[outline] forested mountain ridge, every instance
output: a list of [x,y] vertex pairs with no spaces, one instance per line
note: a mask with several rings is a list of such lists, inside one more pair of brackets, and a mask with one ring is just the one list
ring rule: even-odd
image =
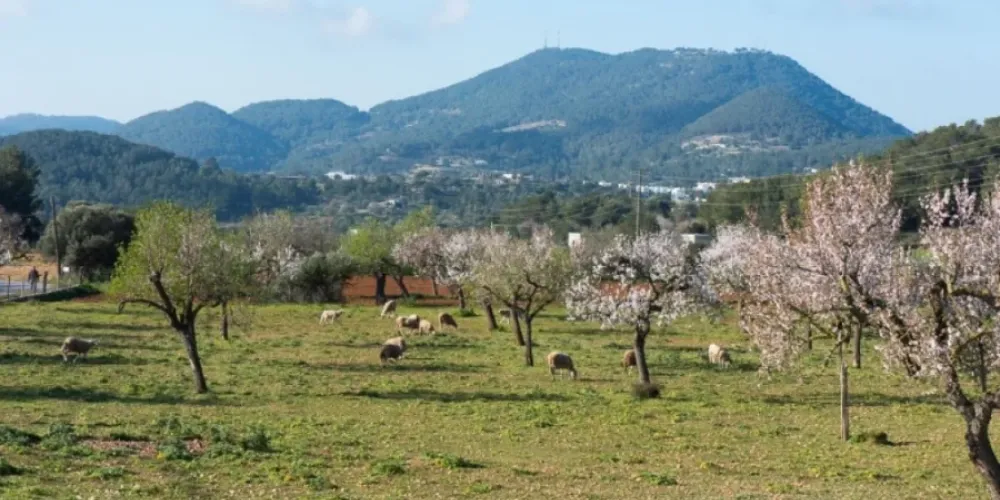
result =
[[119,122],[95,116],[61,116],[24,113],[0,118],[0,135],[6,135],[29,131],[48,129],[59,129],[75,131],[88,131],[102,133],[113,133],[121,126]]
[[15,146],[32,158],[40,169],[38,195],[43,201],[53,196],[62,203],[74,200],[113,204],[124,207],[136,207],[154,200],[164,199],[180,202],[190,206],[212,207],[222,220],[234,220],[259,210],[271,210],[279,208],[300,209],[319,202],[319,188],[313,181],[280,179],[273,176],[250,176],[219,168],[211,162],[201,165],[194,161],[154,147],[131,143],[117,136],[86,132],[58,130],[41,130],[0,138],[0,147]]
[[622,179],[638,166],[647,168],[653,180],[688,179],[711,180],[731,175],[770,175],[826,166],[837,160],[881,150],[895,139],[911,135],[904,126],[843,94],[786,56],[755,50],[722,51],[695,49],[660,50],[644,49],[614,55],[581,49],[543,49],[458,83],[420,95],[379,104],[367,112],[333,99],[282,100],[253,103],[230,114],[200,101],[172,110],[152,113],[125,124],[116,133],[132,141],[151,145],[200,160],[215,157],[222,166],[242,171],[283,171],[317,173],[338,169],[359,173],[401,173],[420,165],[462,169],[519,171],[550,179]]

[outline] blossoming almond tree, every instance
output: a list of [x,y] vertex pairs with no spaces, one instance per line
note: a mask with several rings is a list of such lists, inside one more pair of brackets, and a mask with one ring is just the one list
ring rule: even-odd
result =
[[690,311],[698,304],[703,288],[693,261],[689,256],[687,246],[676,233],[667,230],[654,233],[646,233],[633,240],[621,234],[593,260],[590,273],[575,282],[567,294],[567,305],[573,316],[585,319],[599,321],[605,326],[627,325],[635,329],[634,346],[637,367],[641,383],[650,384],[650,376],[645,354],[645,343],[653,323],[665,324]]
[[1000,380],[996,376],[1000,368],[1000,201],[998,182],[991,195],[977,205],[977,198],[965,185],[925,199],[923,203],[926,215],[921,232],[921,254],[896,253],[894,260],[893,279],[884,286],[875,310],[881,320],[880,332],[886,342],[881,350],[890,366],[916,366],[920,369],[911,375],[930,378],[941,384],[949,402],[963,418],[966,426],[965,439],[969,458],[986,481],[991,499],[1000,500],[1000,466],[989,437],[989,428],[993,412],[1000,407]]
[[509,307],[515,320],[523,317],[525,326],[525,361],[527,366],[533,366],[533,321],[539,313],[562,296],[565,291],[571,271],[568,250],[557,247],[552,231],[547,228],[534,229],[531,239],[523,240],[506,237],[494,238],[481,242],[481,259],[473,267],[473,282],[496,300]]
[[718,227],[712,244],[699,254],[701,268],[714,292],[722,297],[735,299],[740,331],[745,334],[746,330],[743,307],[749,297],[750,288],[746,258],[753,250],[751,246],[755,244],[752,230],[746,226],[733,224]]
[[[444,251],[448,236],[444,231],[436,227],[426,227],[404,234],[401,239],[393,248],[393,256],[396,261],[405,266],[411,267],[418,273],[431,279],[434,287],[435,296],[437,293],[437,286],[441,284],[449,287],[453,285],[447,272],[447,261]],[[460,309],[466,309],[464,294],[459,293]]]
[[[751,226],[738,235],[747,280],[743,282],[751,299],[743,309],[745,327],[759,350],[762,367],[766,369],[787,367],[810,346],[812,331],[835,339],[834,349],[839,355],[841,367],[841,433],[844,440],[849,439],[848,381],[843,347],[853,339],[855,367],[860,367],[861,330],[877,323],[871,312],[878,301],[878,293],[891,280],[891,262],[896,248],[900,211],[890,201],[891,171],[870,167],[862,164],[835,168],[827,174],[812,181],[806,188],[801,227],[792,227],[785,221],[783,236],[764,234]],[[715,274],[723,274],[726,270],[717,268]]]
[[[482,230],[467,230],[453,233],[443,242],[442,251],[444,262],[441,279],[458,287],[460,302],[464,300],[467,294],[475,293],[481,298],[487,317],[490,330],[497,330],[497,324],[490,295],[477,287],[474,271],[477,264],[483,261],[485,249],[495,245],[506,244],[509,238],[506,234]],[[523,337],[520,336],[520,330],[516,327],[515,332],[518,336],[518,346],[524,346]],[[519,327],[519,322],[514,324]]]

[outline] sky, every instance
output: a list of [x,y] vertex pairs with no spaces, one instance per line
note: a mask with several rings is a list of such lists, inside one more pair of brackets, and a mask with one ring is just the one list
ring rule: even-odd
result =
[[174,108],[198,99],[231,111],[257,101],[290,98],[334,98],[365,109],[386,100],[403,98],[452,84],[516,59],[547,44],[619,53],[644,48],[759,48],[790,56],[839,90],[916,131],[999,115],[1000,45],[994,26],[1000,15],[1000,2],[993,0],[0,0],[0,116],[24,112],[66,115],[98,115],[124,122],[155,110]]

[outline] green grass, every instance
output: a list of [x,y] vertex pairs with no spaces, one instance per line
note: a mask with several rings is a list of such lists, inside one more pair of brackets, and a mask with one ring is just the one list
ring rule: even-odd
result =
[[[601,331],[593,324],[562,322],[554,312],[536,322],[536,367],[527,368],[511,333],[487,333],[484,316],[459,318],[460,332],[408,338],[408,355],[396,365],[379,366],[378,345],[395,334],[391,320],[379,320],[375,308],[350,308],[342,324],[318,325],[319,306],[270,306],[256,309],[252,331],[234,331],[230,342],[219,339],[216,312],[203,316],[199,341],[212,393],[196,396],[181,343],[156,313],[135,306],[118,315],[112,302],[22,303],[0,306],[0,498],[543,498],[550,494],[564,498],[836,498],[840,499],[985,498],[982,482],[965,456],[960,417],[928,388],[884,373],[873,351],[865,352],[865,368],[851,373],[855,442],[839,442],[838,384],[835,371],[820,364],[827,347],[820,345],[799,371],[762,378],[756,374],[756,358],[732,325],[693,317],[650,335],[647,355],[661,396],[647,400],[633,395],[633,380],[618,364],[631,339],[626,332]],[[87,360],[64,365],[57,351],[63,338],[70,334],[102,340]],[[543,356],[555,348],[572,354],[581,378],[550,377]],[[729,370],[708,366],[702,352],[711,341],[731,346],[735,362]],[[438,310],[404,307],[400,312],[436,316]]]

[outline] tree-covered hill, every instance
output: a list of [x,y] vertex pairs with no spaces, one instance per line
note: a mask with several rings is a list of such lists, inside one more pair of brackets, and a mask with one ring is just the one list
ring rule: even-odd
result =
[[202,167],[196,162],[150,146],[134,144],[115,136],[86,132],[74,132],[58,130],[42,130],[0,138],[0,147],[16,146],[34,159],[41,171],[38,193],[43,200],[55,196],[61,203],[77,200],[112,204],[125,207],[135,207],[157,199],[174,200],[192,206],[213,206],[220,218],[230,220],[250,214],[257,210],[272,210],[278,208],[301,208],[318,202],[319,189],[314,181],[281,179],[268,175],[247,175],[221,169],[209,163]]
[[[954,185],[967,178],[973,190],[992,189],[994,181],[1000,173],[1000,117],[993,117],[981,123],[970,121],[961,126],[953,124],[897,141],[884,151],[865,157],[864,161],[892,169],[894,174],[893,198],[903,208],[903,231],[916,231],[921,218],[920,200],[922,196]],[[751,208],[755,208],[763,226],[774,227],[779,223],[781,206],[786,206],[793,217],[797,214],[804,184],[812,176],[782,176],[754,180],[748,183],[721,186],[709,195],[706,203],[701,206],[698,215],[712,225],[743,220]]]
[[172,110],[155,112],[128,122],[119,129],[118,135],[132,142],[151,145],[180,155],[197,159],[215,158],[222,166],[244,172],[258,172],[270,170],[288,155],[288,148],[286,144],[269,133],[231,116],[223,110],[202,102],[195,102]]
[[60,129],[74,131],[89,131],[103,133],[113,133],[122,125],[118,122],[95,116],[54,116],[34,114],[19,114],[0,118],[0,135],[16,134],[22,132],[46,129]]

